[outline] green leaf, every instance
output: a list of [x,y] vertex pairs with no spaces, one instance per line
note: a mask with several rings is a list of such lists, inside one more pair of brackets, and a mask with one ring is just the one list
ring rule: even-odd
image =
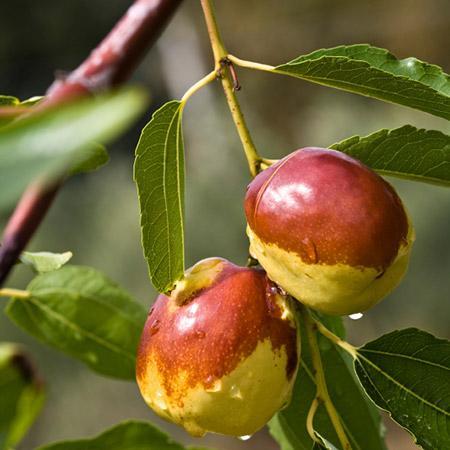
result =
[[20,258],[21,262],[32,267],[35,271],[39,273],[43,273],[52,271],[60,269],[64,265],[71,259],[73,255],[71,251],[62,253],[40,252],[23,252]]
[[17,98],[13,96],[4,95],[0,95],[0,107],[7,106],[16,106],[20,104],[20,100]]
[[33,96],[29,98],[21,101],[20,102],[20,106],[33,106],[40,102],[43,98],[44,100],[44,96]]
[[275,72],[293,76],[309,81],[417,109],[443,118],[450,119],[450,78],[437,66],[425,63],[413,58],[408,58],[400,60],[386,50],[362,44],[347,46],[341,46],[329,49],[322,49],[297,58],[290,62],[276,67]]
[[181,123],[182,111],[182,103],[178,101],[170,101],[155,112],[151,120],[143,130],[136,149],[136,157],[134,169],[134,177],[137,185],[141,214],[142,242],[151,280],[155,288],[160,292],[165,292],[171,289],[176,281],[182,277],[184,272],[184,229],[183,225],[184,207],[184,155]]
[[74,175],[81,173],[91,172],[96,170],[107,163],[109,160],[109,156],[106,149],[103,145],[97,144],[93,144],[78,151],[74,158],[72,165],[68,173],[73,176]]
[[318,443],[319,442],[314,442],[312,447],[311,450],[322,450],[327,448],[323,445]]
[[67,265],[57,271],[42,274],[33,279],[27,289],[31,293],[28,298],[12,298],[7,305],[6,313],[13,322],[41,341],[82,361],[95,371],[103,375],[121,379],[132,380],[135,376],[135,354],[146,317],[146,310],[126,292],[99,272],[89,267]]
[[[382,438],[380,417],[377,410],[364,393],[354,373],[351,358],[339,348],[322,336],[318,336],[320,350],[329,392],[333,402],[340,414],[344,427],[354,450],[382,450],[386,448]],[[306,334],[302,328],[302,344],[301,367],[298,374],[291,402],[288,407],[278,413],[269,423],[269,430],[280,445],[282,450],[310,450],[314,444],[306,429],[306,418],[312,402],[316,394],[316,387],[308,342]],[[324,407],[320,405],[314,419],[314,428],[321,437],[336,447],[340,448],[340,443]],[[343,327],[341,318],[319,315],[322,322],[329,328],[339,332],[342,338]]]
[[323,437],[318,433],[316,433],[316,436],[321,440],[323,445],[321,446],[327,450],[339,450],[338,447],[334,446],[333,444]]
[[365,137],[355,136],[334,144],[330,148],[343,152],[361,161],[368,166],[384,175],[392,176],[447,186],[450,186],[450,136],[435,130],[418,129],[409,125],[391,130],[383,129]]
[[7,106],[33,106],[39,102],[45,97],[42,96],[34,96],[29,98],[22,101],[20,101],[17,97],[5,95],[0,95],[0,107]]
[[357,374],[367,393],[379,407],[389,412],[393,419],[413,434],[420,446],[430,450],[450,448],[450,342],[435,337],[428,333],[412,328],[388,333],[358,349],[355,364]]
[[50,110],[40,111],[12,123],[0,129],[0,192],[0,209],[12,204],[31,181],[40,176],[54,177],[59,175],[76,162],[76,158],[80,151],[84,154],[86,147],[92,146],[92,140],[109,141],[124,131],[142,110],[146,102],[146,98],[139,89],[120,91],[116,93],[91,99],[84,99]]
[[12,96],[0,95],[0,108],[2,109],[2,113],[0,115],[0,127],[2,127],[14,120],[15,116],[13,112],[15,109],[15,107],[20,105],[20,100],[17,98]]
[[1,401],[0,416],[0,450],[6,450],[15,445],[21,440],[35,420],[42,407],[44,400],[44,389],[34,370],[32,365],[24,353],[20,346],[14,344],[0,343],[0,397]]
[[168,436],[150,423],[138,421],[127,421],[107,430],[95,438],[72,441],[66,441],[52,444],[41,447],[36,450],[184,450],[183,446],[174,441]]

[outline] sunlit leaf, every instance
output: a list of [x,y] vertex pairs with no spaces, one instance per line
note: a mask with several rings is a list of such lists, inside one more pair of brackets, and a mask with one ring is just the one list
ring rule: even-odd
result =
[[53,271],[59,269],[71,259],[73,255],[72,252],[57,253],[45,252],[26,252],[26,251],[22,253],[20,258],[21,262],[32,267],[35,271],[39,273],[43,273]]
[[0,95],[0,107],[7,106],[15,106],[19,104],[20,104],[20,100],[17,98],[13,96],[5,95]]
[[174,441],[168,436],[153,425],[146,422],[132,421],[128,421],[107,430],[95,438],[60,442],[40,447],[36,450],[184,450],[183,446]]
[[391,130],[383,129],[364,137],[354,136],[333,145],[329,148],[341,151],[361,161],[368,166],[384,175],[392,176],[441,185],[450,186],[450,136],[439,131],[420,129],[407,125],[400,128]]
[[18,197],[29,183],[37,177],[48,176],[58,176],[77,161],[76,157],[85,154],[85,147],[91,147],[94,140],[105,142],[116,137],[127,128],[142,110],[146,102],[146,98],[140,90],[124,90],[116,93],[92,99],[81,100],[54,109],[37,112],[0,128],[0,208],[10,206]]
[[413,57],[400,60],[386,50],[362,44],[319,50],[297,58],[275,68],[276,72],[300,78],[305,80],[374,98],[414,108],[443,118],[450,119],[450,78],[437,66],[422,62]]
[[35,105],[41,101],[44,97],[45,96],[33,96],[24,100],[20,101],[20,105],[30,107]]
[[156,290],[163,293],[171,289],[176,281],[182,277],[184,272],[184,229],[183,225],[184,207],[184,158],[183,141],[181,125],[182,103],[178,101],[170,101],[155,112],[151,120],[143,130],[136,149],[136,157],[134,169],[134,175],[138,191],[141,215],[142,242],[151,280]]
[[435,337],[428,333],[412,328],[388,333],[358,349],[355,364],[357,374],[367,393],[379,407],[389,412],[393,419],[412,433],[420,446],[427,450],[446,449],[450,448],[450,342]]
[[31,281],[27,289],[31,295],[27,298],[12,298],[6,307],[6,313],[11,320],[23,329],[41,341],[82,361],[95,371],[101,374],[120,379],[134,380],[135,374],[135,356],[137,347],[147,314],[144,308],[125,291],[98,271],[88,267],[67,265],[58,270],[39,275]]

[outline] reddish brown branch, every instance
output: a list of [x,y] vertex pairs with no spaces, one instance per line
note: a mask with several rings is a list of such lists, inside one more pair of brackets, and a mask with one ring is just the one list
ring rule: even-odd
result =
[[81,65],[64,79],[55,81],[48,91],[48,102],[56,103],[62,98],[65,102],[68,97],[84,93],[101,91],[122,83],[127,79],[145,54],[150,45],[155,42],[182,0],[137,0],[100,44]]
[[[142,59],[149,47],[155,43],[164,28],[182,0],[136,0],[113,29],[100,44],[79,67],[63,79],[56,80],[49,89],[45,100],[39,104],[39,108],[45,107],[59,103],[64,103],[75,97],[109,89],[124,82]],[[30,186],[20,200],[5,229],[0,250],[0,284],[1,286],[21,253],[39,226],[58,191],[63,181],[51,185],[35,184]]]
[[57,183],[50,185],[32,184],[29,187],[22,197],[18,205],[10,219],[4,231],[2,246],[0,248],[0,282],[3,282],[18,259],[19,256],[41,223],[58,191],[61,183]]

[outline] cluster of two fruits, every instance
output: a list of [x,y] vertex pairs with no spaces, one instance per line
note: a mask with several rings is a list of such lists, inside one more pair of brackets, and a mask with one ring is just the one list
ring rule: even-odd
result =
[[169,296],[160,295],[150,313],[142,336],[137,358],[137,380],[144,399],[159,415],[182,426],[193,435],[201,436],[208,431],[238,436],[252,434],[264,425],[289,399],[298,366],[300,346],[296,323],[287,293],[307,306],[329,314],[343,315],[364,311],[376,303],[398,284],[406,269],[414,233],[399,197],[387,182],[359,162],[339,152],[315,148],[306,148],[294,152],[258,175],[248,187],[245,203],[251,254],[265,270],[239,267],[221,258],[205,259],[189,269]]

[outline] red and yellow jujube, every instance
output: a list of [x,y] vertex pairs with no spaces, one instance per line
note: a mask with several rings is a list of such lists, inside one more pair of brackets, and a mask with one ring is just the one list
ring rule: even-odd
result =
[[363,311],[374,305],[399,283],[407,268],[409,256],[414,236],[414,231],[400,199],[391,185],[378,175],[358,161],[340,152],[318,148],[304,148],[294,152],[262,172],[249,185],[246,196],[245,204],[251,255],[258,260],[270,278],[290,294],[309,307],[331,314],[342,315]]
[[137,356],[137,381],[145,401],[160,416],[183,426],[191,435],[202,436],[206,431],[238,436],[252,434],[263,426],[289,399],[299,362],[299,339],[290,302],[267,277],[263,270],[239,267],[221,258],[211,258],[199,262],[188,271],[169,296],[160,295],[152,308],[143,332]]

